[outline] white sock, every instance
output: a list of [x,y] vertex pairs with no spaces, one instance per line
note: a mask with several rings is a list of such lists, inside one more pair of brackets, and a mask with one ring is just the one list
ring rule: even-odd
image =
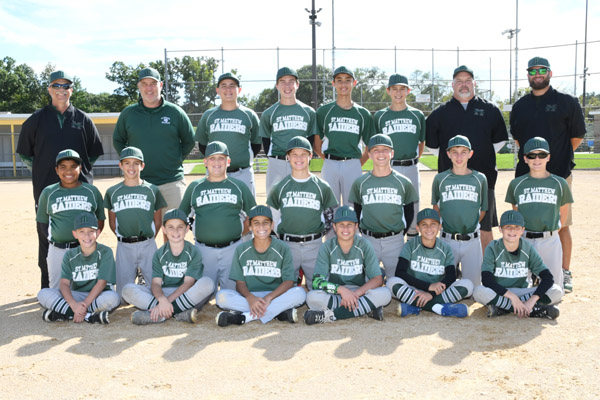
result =
[[254,316],[252,316],[250,312],[244,312],[243,314],[245,317],[245,323],[247,323],[259,319]]
[[443,305],[441,304],[436,304],[432,306],[432,311],[437,314],[440,315],[442,314]]

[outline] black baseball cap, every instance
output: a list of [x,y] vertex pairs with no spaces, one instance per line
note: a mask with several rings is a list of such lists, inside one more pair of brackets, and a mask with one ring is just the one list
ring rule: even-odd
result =
[[60,152],[59,152],[56,158],[56,165],[58,165],[61,161],[67,159],[71,159],[78,163],[77,164],[81,165],[82,161],[80,156],[77,151],[70,149],[66,149]]

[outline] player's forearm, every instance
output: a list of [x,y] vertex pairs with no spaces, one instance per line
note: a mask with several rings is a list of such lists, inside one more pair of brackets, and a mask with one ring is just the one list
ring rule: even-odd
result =
[[254,297],[254,296],[250,291],[244,281],[236,281],[236,291],[241,294],[244,298],[249,299],[250,297]]
[[314,138],[314,151],[320,158],[325,159],[324,153],[322,151],[322,140],[320,136],[319,135],[315,135]]
[[193,278],[186,276],[184,279],[184,281],[172,294],[167,297],[168,301],[171,303],[181,295],[188,291],[195,283],[197,281]]
[[570,139],[573,150],[574,151],[577,149],[582,142],[583,140],[583,138],[572,138]]
[[420,142],[418,146],[418,158],[421,158],[424,151],[425,144],[424,142]]
[[70,287],[70,281],[66,279],[62,278],[61,278],[59,286],[59,290],[60,290],[62,296],[69,305],[73,311],[74,310],[76,309],[77,303],[73,297],[72,294]]
[[289,280],[288,281],[284,281],[274,290],[270,293],[263,297],[270,302],[274,299],[278,297],[293,287],[294,283],[293,281]]
[[380,274],[379,276],[374,277],[368,281],[363,285],[356,290],[355,289],[355,293],[359,296],[363,296],[367,291],[383,286],[383,278]]
[[339,286],[338,284],[332,283],[326,280],[324,276],[316,274],[315,275],[313,279],[313,288],[317,290],[323,290],[328,293],[331,294],[337,294]]
[[106,280],[99,279],[92,289],[88,294],[88,295],[84,301],[86,308],[90,306],[92,303],[100,294],[106,288],[107,282]]
[[361,165],[362,166],[363,166],[369,158],[368,149],[365,145],[363,152],[360,159]]

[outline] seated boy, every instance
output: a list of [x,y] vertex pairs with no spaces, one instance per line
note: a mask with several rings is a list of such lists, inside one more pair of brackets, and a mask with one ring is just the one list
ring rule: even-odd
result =
[[43,320],[47,322],[72,320],[77,323],[82,322],[109,324],[108,313],[118,307],[120,303],[119,295],[110,288],[115,282],[115,262],[112,250],[108,247],[96,242],[98,232],[98,221],[95,215],[85,212],[76,216],[73,226],[72,234],[81,246],[67,250],[62,263],[62,269],[59,289],[49,288],[42,289],[37,296],[41,305],[47,309],[42,313]]
[[257,205],[249,211],[250,229],[253,234],[253,239],[237,246],[234,255],[229,279],[236,280],[236,290],[222,289],[216,295],[217,306],[226,310],[231,310],[235,312],[223,311],[217,315],[216,321],[219,326],[224,327],[232,324],[241,325],[259,319],[265,324],[276,317],[281,321],[297,322],[297,308],[305,302],[306,294],[304,289],[294,285],[297,278],[294,272],[291,252],[285,243],[270,236],[273,226],[272,213],[269,207],[262,205]]
[[313,289],[308,293],[306,301],[309,310],[305,312],[304,317],[305,323],[309,325],[321,323],[367,315],[377,320],[383,320],[383,307],[391,301],[391,293],[386,287],[382,287],[383,281],[382,272],[371,244],[365,239],[356,235],[358,227],[358,221],[354,208],[343,206],[336,209],[333,226],[336,236],[330,239],[321,246],[318,254],[313,282]]
[[201,253],[195,246],[185,240],[185,236],[189,229],[187,222],[187,215],[182,211],[175,208],[165,213],[163,220],[163,231],[167,237],[168,241],[154,253],[152,264],[153,268],[151,288],[130,283],[124,286],[122,294],[124,300],[140,309],[132,314],[131,321],[137,325],[143,325],[163,322],[167,319],[173,317],[177,320],[192,323],[196,323],[198,316],[198,310],[210,297],[214,290],[214,283],[209,277],[203,277],[203,267]]
[[456,272],[452,250],[448,244],[437,237],[441,227],[439,213],[435,210],[428,208],[417,213],[417,230],[420,235],[410,240],[402,249],[396,269],[396,276],[388,278],[387,285],[394,297],[401,301],[398,307],[398,315],[402,317],[412,314],[419,314],[420,310],[424,309],[443,316],[466,317],[468,313],[468,307],[464,304],[454,304],[472,295],[473,283],[465,278],[456,281]]
[[[553,276],[543,262],[540,256],[530,243],[521,238],[524,232],[524,218],[518,211],[510,210],[501,215],[500,228],[502,238],[491,242],[486,249],[482,269],[482,285],[475,288],[473,296],[476,301],[488,307],[488,317],[494,317],[512,312],[519,317],[535,317],[553,319],[559,317],[559,309],[553,305],[561,300],[563,293],[562,289],[554,283]],[[531,272],[541,279],[538,286],[528,287],[528,276]]]

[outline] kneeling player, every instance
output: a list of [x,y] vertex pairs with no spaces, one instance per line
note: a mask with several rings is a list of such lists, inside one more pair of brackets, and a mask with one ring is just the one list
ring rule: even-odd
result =
[[468,307],[464,304],[454,304],[472,295],[473,283],[467,278],[456,281],[456,272],[452,250],[448,244],[437,238],[440,228],[440,218],[437,211],[429,208],[419,212],[417,216],[417,230],[420,235],[409,241],[402,249],[396,269],[396,276],[387,279],[387,286],[395,297],[401,302],[398,308],[398,315],[402,317],[412,314],[419,314],[420,310],[424,309],[443,316],[466,317],[468,313]]
[[269,236],[273,227],[272,212],[268,206],[259,205],[252,208],[249,213],[250,229],[253,234],[253,240],[239,245],[235,251],[229,278],[236,281],[236,290],[222,289],[216,294],[216,302],[220,308],[234,312],[224,311],[218,314],[216,321],[218,325],[223,327],[233,324],[240,325],[259,319],[265,324],[274,318],[292,323],[298,322],[296,308],[305,303],[306,293],[304,289],[293,285],[297,278],[294,271],[291,251],[285,243]]
[[83,322],[109,324],[108,313],[118,307],[120,303],[119,295],[111,289],[116,280],[115,263],[112,251],[109,247],[96,242],[98,231],[98,221],[95,215],[91,213],[85,212],[76,216],[72,233],[80,246],[67,250],[63,259],[61,278],[59,284],[59,289],[49,288],[42,289],[37,296],[41,305],[46,308],[43,313],[43,318],[46,322],[72,320],[76,322]]
[[[501,217],[500,226],[502,238],[491,242],[486,249],[482,269],[482,285],[475,288],[473,296],[476,301],[488,307],[488,318],[513,312],[520,317],[536,317],[554,319],[559,316],[559,309],[553,305],[561,300],[563,293],[560,286],[554,283],[553,276],[543,262],[540,256],[530,243],[521,238],[524,232],[524,217],[517,211],[506,211]],[[531,272],[541,279],[537,287],[528,287],[527,277]]]
[[383,320],[383,307],[391,301],[391,295],[389,289],[382,287],[383,281],[382,273],[373,248],[367,240],[357,235],[358,221],[354,208],[343,206],[336,209],[333,226],[336,235],[321,246],[317,258],[313,283],[313,289],[308,293],[306,301],[309,308],[304,315],[305,323],[309,325],[362,316],[366,314],[377,320]]
[[137,325],[143,325],[163,322],[167,319],[173,317],[180,321],[196,323],[198,315],[198,310],[210,297],[214,290],[214,282],[209,277],[203,277],[203,267],[201,253],[195,246],[185,240],[185,236],[189,229],[187,222],[187,215],[182,211],[174,208],[165,213],[163,220],[163,231],[169,241],[155,252],[152,262],[152,279],[151,288],[130,283],[124,286],[122,294],[124,300],[140,309],[132,314],[131,322]]

